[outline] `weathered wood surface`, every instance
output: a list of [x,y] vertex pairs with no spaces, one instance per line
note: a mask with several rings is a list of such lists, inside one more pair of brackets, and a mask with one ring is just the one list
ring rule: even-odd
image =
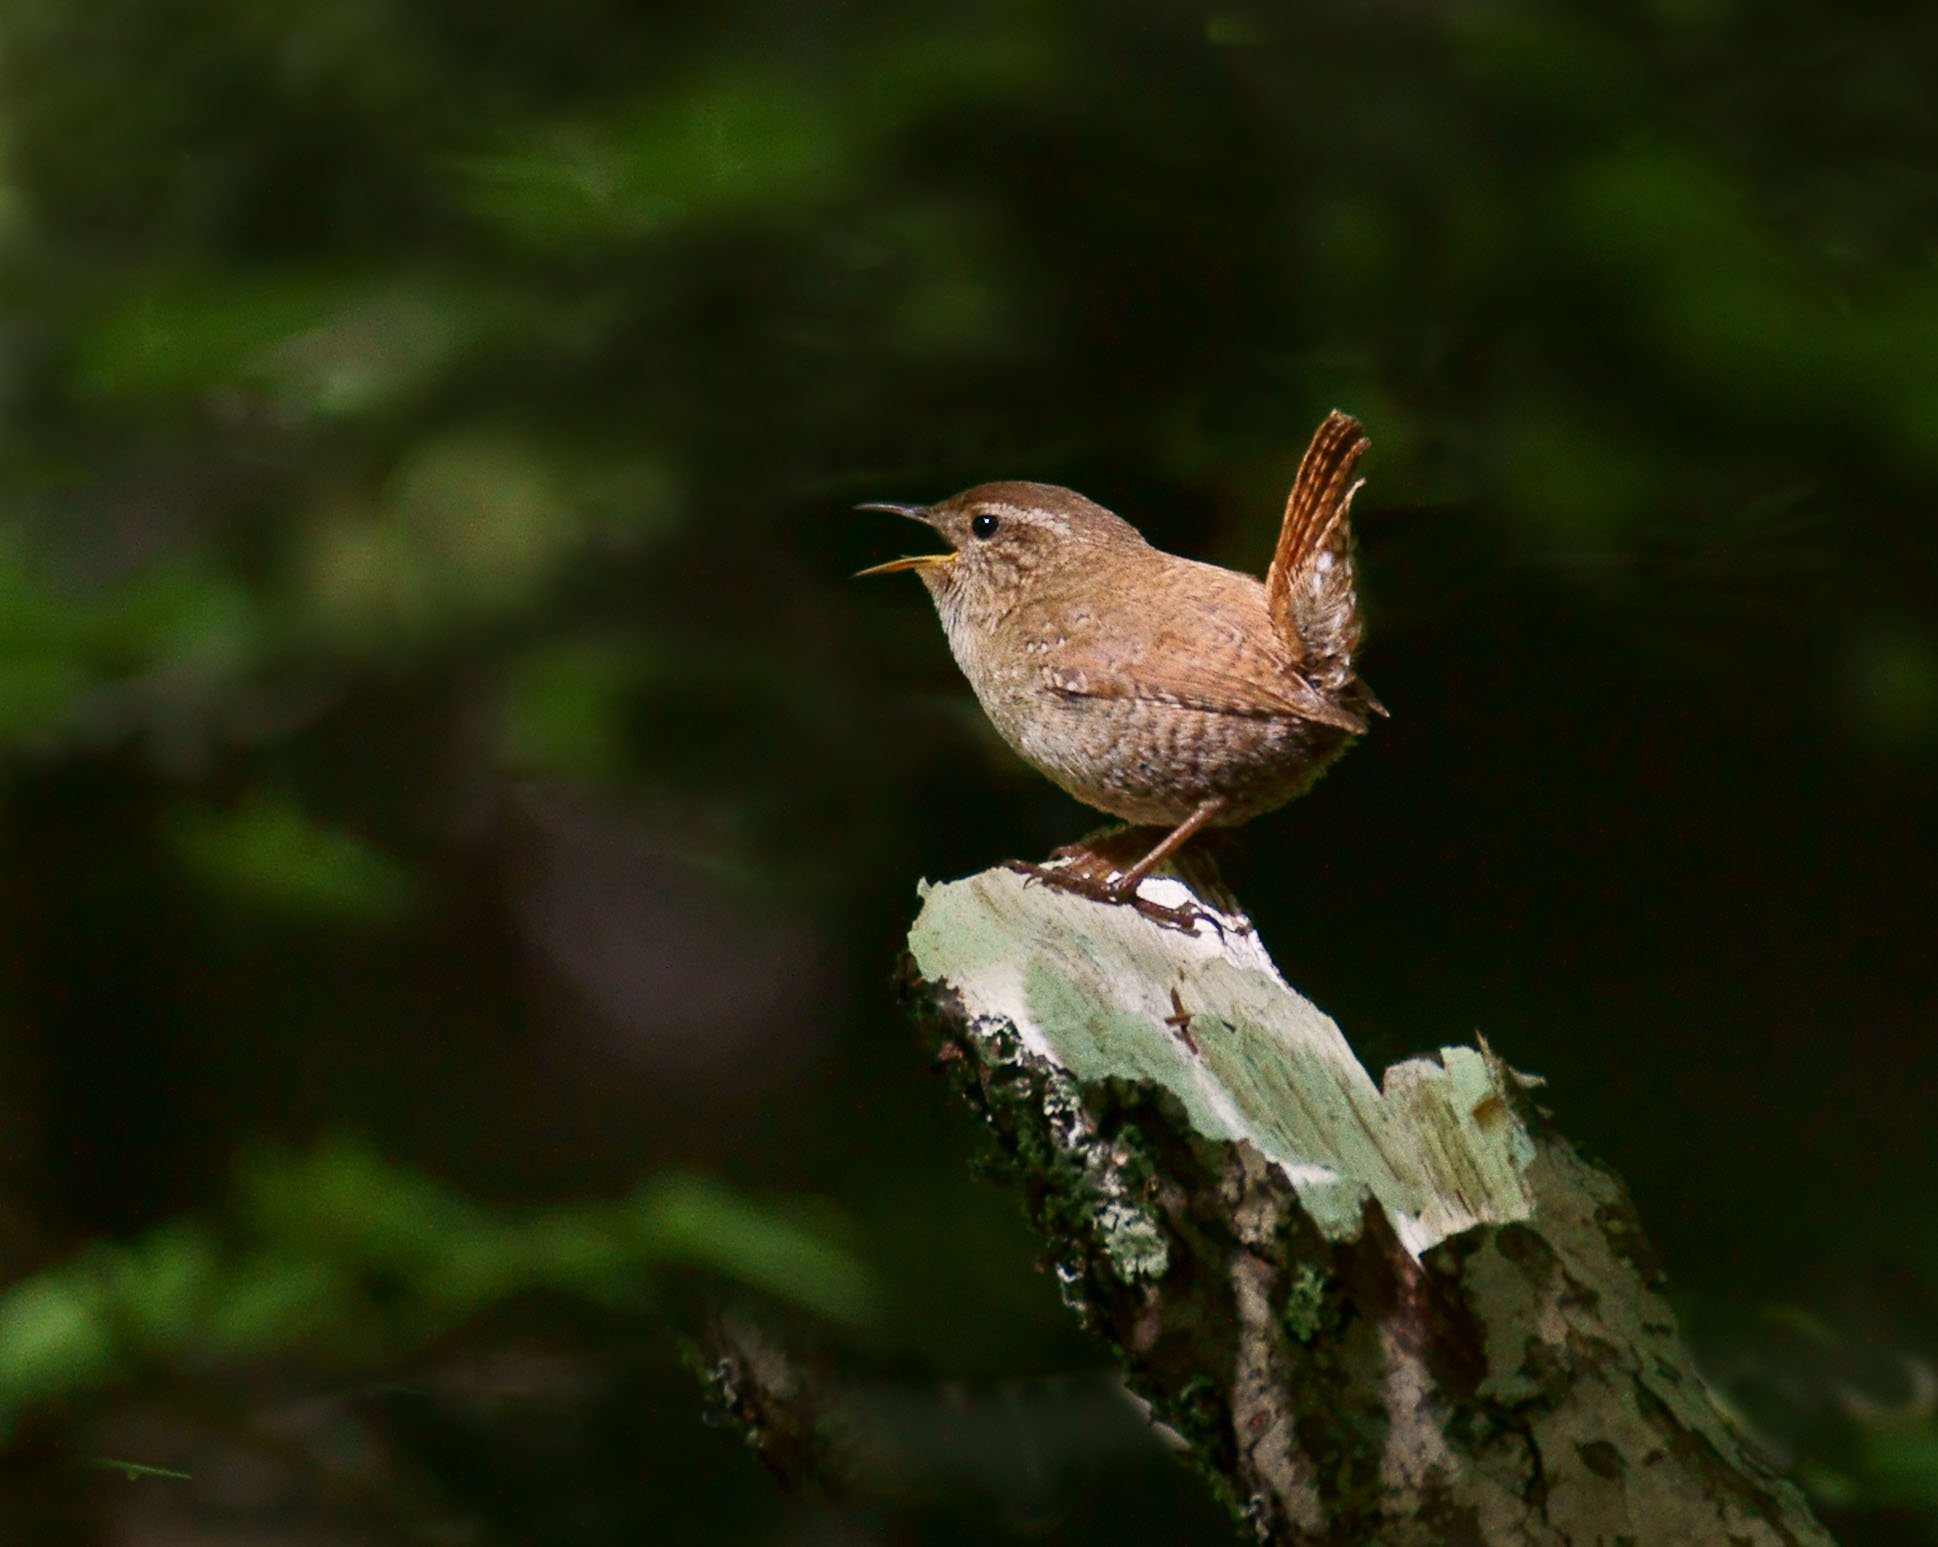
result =
[[[1330,1018],[1287,986],[1230,898],[1205,890],[1225,911],[1189,933],[996,870],[927,890],[904,967],[904,988],[961,1092],[988,1121],[1004,1171],[1024,1189],[1070,1304],[1118,1353],[1129,1385],[1186,1441],[1212,1484],[1264,1542],[1346,1544],[1803,1544],[1831,1539],[1705,1388],[1659,1292],[1659,1272],[1621,1182],[1570,1148],[1527,1098],[1529,1085],[1482,1045],[1396,1064],[1376,1086]],[[1147,881],[1146,895],[1173,906],[1192,897],[1179,879]]]

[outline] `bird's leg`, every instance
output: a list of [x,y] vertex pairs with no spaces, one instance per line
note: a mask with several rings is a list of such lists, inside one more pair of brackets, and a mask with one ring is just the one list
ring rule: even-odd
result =
[[1228,804],[1227,797],[1218,794],[1201,801],[1195,810],[1112,885],[1120,894],[1119,900],[1127,900],[1135,895],[1138,887],[1149,874],[1220,814]]
[[1137,890],[1144,879],[1222,812],[1228,803],[1225,796],[1212,796],[1201,802],[1194,811],[1127,870],[1120,873],[1108,870],[1102,877],[1095,873],[1100,858],[1079,845],[1057,850],[1057,857],[1070,857],[1078,862],[1070,868],[1053,868],[1016,861],[1006,862],[1009,868],[1051,886],[1110,904],[1127,904],[1158,922],[1194,933],[1197,920],[1208,916],[1196,908],[1170,908],[1142,898]]

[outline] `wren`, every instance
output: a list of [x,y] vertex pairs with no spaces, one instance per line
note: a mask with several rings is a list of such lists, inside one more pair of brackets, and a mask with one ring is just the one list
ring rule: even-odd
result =
[[951,545],[950,552],[897,559],[860,572],[865,576],[914,570],[936,604],[953,654],[998,733],[1024,760],[1078,800],[1131,823],[1169,829],[1126,871],[1012,865],[1046,882],[1189,928],[1195,916],[1139,897],[1142,880],[1203,828],[1238,826],[1303,794],[1384,708],[1358,676],[1354,658],[1364,632],[1354,585],[1350,515],[1357,464],[1369,444],[1356,420],[1335,410],[1318,429],[1299,467],[1265,580],[1160,551],[1126,521],[1069,488],[1030,482],[986,482],[932,506],[863,505],[924,521]]

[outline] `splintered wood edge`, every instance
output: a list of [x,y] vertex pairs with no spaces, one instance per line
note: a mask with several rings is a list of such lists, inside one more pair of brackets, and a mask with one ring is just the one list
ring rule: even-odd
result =
[[[1401,1242],[1415,1255],[1474,1225],[1527,1219],[1535,1206],[1527,1172],[1537,1148],[1519,1114],[1525,1082],[1487,1048],[1452,1047],[1393,1066],[1377,1087],[1334,1021],[1286,983],[1243,916],[1227,913],[1189,933],[1159,924],[1133,910],[1057,892],[1002,868],[922,889],[923,904],[908,941],[920,977],[953,989],[977,1030],[1010,1029],[1029,1053],[1048,1059],[1083,1085],[1114,1078],[1153,1083],[1177,1097],[1197,1133],[1214,1140],[1247,1140],[1281,1171],[1329,1239],[1349,1241],[1359,1233],[1364,1200],[1377,1198]],[[1145,895],[1168,906],[1191,898],[1181,882],[1147,881]]]
[[[1655,1284],[1655,1261],[1618,1178],[1582,1158],[1545,1124],[1531,1134],[1526,1084],[1483,1045],[1396,1064],[1377,1088],[1330,1019],[1286,984],[1239,914],[1185,934],[1133,911],[1046,889],[1004,869],[929,888],[908,944],[924,998],[969,1050],[965,1083],[999,1129],[1005,1092],[1022,1092],[1059,1148],[1059,1161],[1034,1153],[1028,1177],[1052,1197],[1061,1166],[1077,1168],[1088,1230],[1046,1221],[1066,1299],[1120,1347],[1130,1382],[1176,1430],[1259,1539],[1443,1547],[1448,1540],[1576,1545],[1618,1539],[1741,1547],[1834,1547],[1800,1495],[1711,1397]],[[1080,1119],[1090,1091],[1121,1113],[1115,1079],[1163,1088],[1178,1104],[1160,1119],[1231,1147],[1197,1179],[1211,1197],[1178,1189],[1174,1175],[1146,1193],[1121,1154]],[[1329,1246],[1315,1254],[1304,1231],[1284,1232],[1282,1177]],[[1194,900],[1179,880],[1148,880],[1143,894],[1169,907]],[[1372,1435],[1378,1468],[1341,1466]],[[1486,1224],[1458,1248],[1418,1257],[1458,1233]],[[1199,1204],[1218,1213],[1226,1229],[1200,1230]]]

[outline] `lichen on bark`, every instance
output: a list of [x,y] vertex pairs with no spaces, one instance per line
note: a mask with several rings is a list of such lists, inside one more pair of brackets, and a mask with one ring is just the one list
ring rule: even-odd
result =
[[[1285,1543],[1799,1544],[1829,1541],[1800,1498],[1709,1397],[1659,1293],[1659,1275],[1620,1181],[1582,1159],[1531,1104],[1528,1085],[1482,1044],[1395,1065],[1376,1086],[1332,1022],[1286,985],[1230,899],[1192,935],[998,870],[927,890],[900,980],[961,1097],[986,1121],[996,1172],[1020,1187],[1070,1303],[1120,1360],[1127,1383],[1183,1440],[1217,1493],[1258,1540]],[[1175,877],[1151,884],[1182,895]]]

